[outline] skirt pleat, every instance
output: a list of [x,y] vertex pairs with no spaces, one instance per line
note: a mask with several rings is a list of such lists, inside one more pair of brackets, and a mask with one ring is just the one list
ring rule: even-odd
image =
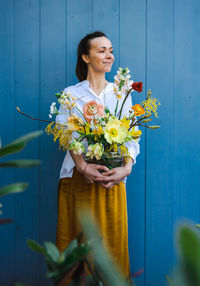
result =
[[74,172],[72,178],[64,178],[60,179],[58,189],[58,216],[56,242],[57,246],[61,252],[66,248],[73,239],[75,239],[82,230],[78,220],[78,212],[82,209],[88,208],[102,236],[104,245],[112,258],[125,276],[129,277],[130,273],[129,268],[128,239],[127,216],[126,191],[124,182],[121,182],[109,190],[108,190],[98,185],[97,183],[89,184],[85,181],[83,176],[74,169]]

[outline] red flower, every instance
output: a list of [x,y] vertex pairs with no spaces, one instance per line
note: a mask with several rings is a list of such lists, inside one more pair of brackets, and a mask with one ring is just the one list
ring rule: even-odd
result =
[[136,91],[141,92],[143,87],[143,83],[141,82],[136,82],[132,84],[132,88]]

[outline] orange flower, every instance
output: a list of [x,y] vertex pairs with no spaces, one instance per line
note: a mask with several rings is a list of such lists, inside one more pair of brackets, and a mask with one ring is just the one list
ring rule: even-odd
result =
[[98,104],[95,100],[94,100],[87,102],[83,107],[83,114],[85,118],[88,121],[86,122],[91,122],[95,117],[96,116],[100,116],[101,118],[104,114],[104,108],[102,104]]
[[134,111],[134,115],[136,116],[140,116],[146,113],[145,112],[145,111],[143,107],[139,104],[135,104],[135,105],[131,107]]

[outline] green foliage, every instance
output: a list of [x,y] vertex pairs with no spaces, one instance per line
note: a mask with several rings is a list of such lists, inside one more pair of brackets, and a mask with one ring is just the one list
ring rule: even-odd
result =
[[20,152],[22,150],[23,150],[28,142],[36,138],[42,134],[44,132],[40,131],[37,131],[29,133],[28,134],[21,137],[17,139],[9,144],[5,146],[0,148],[0,157],[5,157],[3,156],[9,155]]
[[66,279],[66,275],[70,277],[74,276],[76,281],[77,278],[76,271],[78,268],[80,263],[82,263],[85,258],[89,254],[89,250],[88,243],[83,243],[79,241],[79,237],[70,243],[68,247],[64,251],[63,253],[60,253],[56,245],[51,242],[44,242],[44,247],[40,245],[36,242],[32,240],[27,241],[29,247],[34,251],[44,254],[46,262],[48,269],[47,277],[52,279],[54,285],[61,283],[63,279]]
[[119,286],[126,286],[131,284],[127,281],[126,281],[123,275],[120,271],[115,265],[113,261],[111,261],[108,255],[108,254],[102,244],[102,239],[101,241],[100,236],[96,227],[93,222],[89,213],[85,212],[86,213],[80,213],[80,220],[84,230],[84,232],[88,240],[95,241],[95,243],[91,244],[91,249],[96,271],[99,278],[99,283],[101,280],[101,285],[114,286],[112,285]]
[[[43,133],[41,132],[43,131],[36,131],[27,134],[17,139],[3,147],[0,144],[0,158],[17,153],[23,150],[28,142],[36,138]],[[16,159],[18,160],[15,160],[0,162],[0,169],[5,168],[24,168],[33,167],[41,163],[40,162],[39,160]],[[0,188],[0,197],[10,194],[17,193],[24,191],[28,186],[28,183],[21,182],[19,183],[13,183],[4,187]],[[0,219],[0,224],[3,224],[12,221],[9,219]],[[0,214],[2,213],[1,211]]]
[[[130,282],[126,281],[123,275],[110,259],[102,244],[101,239],[96,228],[91,219],[90,215],[87,213],[81,213],[80,217],[80,221],[84,230],[87,240],[86,242],[83,242],[83,235],[81,234],[69,244],[67,248],[61,253],[53,243],[49,242],[44,242],[44,247],[40,245],[32,240],[28,240],[28,244],[30,248],[38,253],[44,254],[48,270],[47,277],[51,279],[54,285],[58,286],[62,286],[66,285],[66,281],[70,278],[70,286],[79,286],[77,285],[90,286],[100,285],[109,286],[126,286],[130,285]],[[85,270],[87,268],[92,275],[86,275]]]
[[8,185],[0,189],[0,197],[10,194],[14,193],[18,193],[24,191],[28,186],[28,184],[26,183],[14,183],[9,185]]
[[46,254],[44,253],[46,253],[44,247],[41,246],[41,245],[34,241],[29,239],[27,242],[28,245],[30,249],[38,253]]
[[180,261],[179,265],[176,268],[174,272],[175,273],[173,279],[170,279],[167,275],[167,279],[170,285],[177,286],[195,286],[200,285],[200,234],[194,226],[189,223],[183,224],[179,227],[177,237],[177,245]]
[[4,162],[0,163],[0,168],[5,168],[9,167],[16,168],[24,168],[33,167],[40,164],[40,161],[38,160],[30,160],[22,159],[20,160],[14,160],[6,162]]

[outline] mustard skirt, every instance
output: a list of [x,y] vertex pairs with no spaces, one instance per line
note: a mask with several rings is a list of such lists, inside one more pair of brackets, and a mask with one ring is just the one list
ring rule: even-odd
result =
[[126,193],[125,184],[121,182],[109,190],[106,189],[98,185],[97,183],[89,184],[85,181],[83,176],[74,169],[74,172],[72,178],[64,178],[60,179],[58,189],[58,217],[57,228],[56,243],[58,248],[62,252],[75,237],[82,231],[78,219],[77,210],[79,210],[86,207],[90,211],[103,238],[103,242],[109,253],[126,277],[129,277],[130,273],[129,268],[128,241],[127,216]]

